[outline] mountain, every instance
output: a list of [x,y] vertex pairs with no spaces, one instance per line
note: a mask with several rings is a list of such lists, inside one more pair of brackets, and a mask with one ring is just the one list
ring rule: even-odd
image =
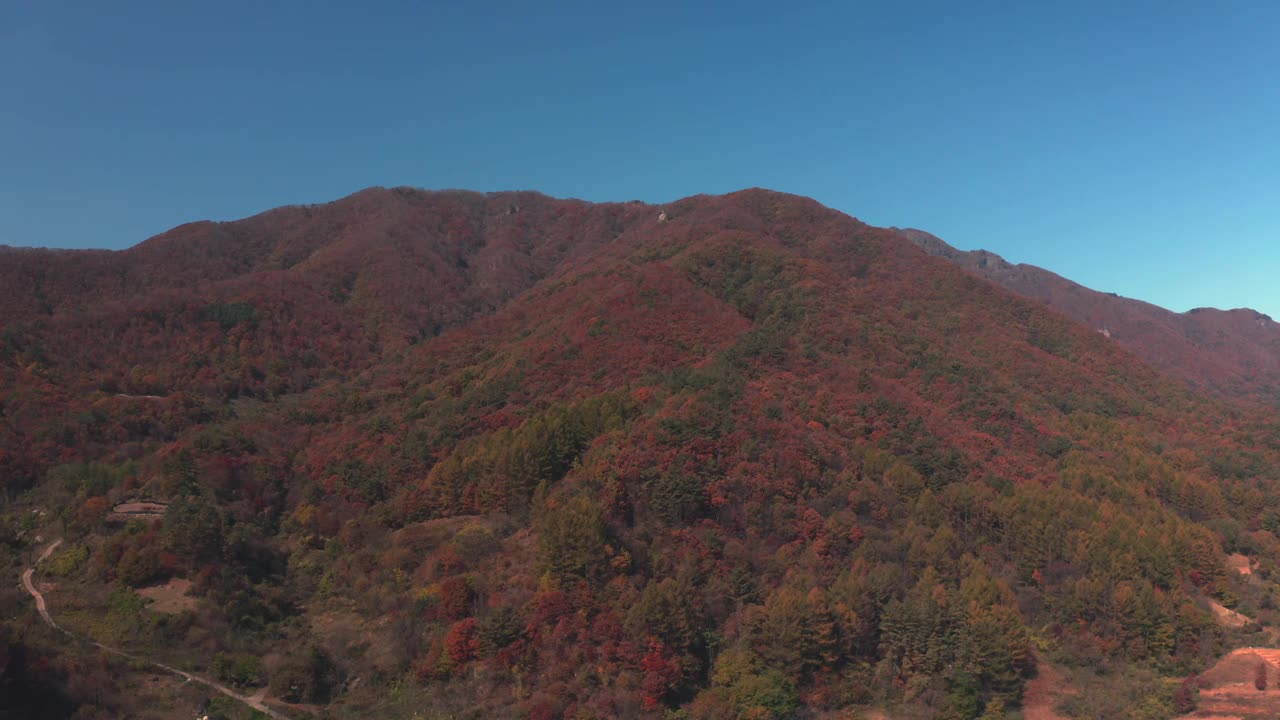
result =
[[[1091,327],[931,255],[902,237],[802,198],[758,189],[656,205],[592,204],[529,193],[433,192],[371,189],[330,204],[279,209],[237,222],[187,224],[123,252],[25,251],[0,266],[0,475],[6,492],[0,557],[16,576],[31,568],[53,619],[73,634],[134,655],[130,663],[45,629],[26,590],[2,591],[3,624],[0,711],[106,717],[166,717],[190,711],[235,717],[246,708],[207,686],[158,680],[140,658],[185,670],[282,715],[354,717],[821,717],[852,708],[909,717],[994,718],[1015,710],[1038,667],[1078,684],[1078,712],[1110,717],[1180,708],[1179,681],[1274,623],[1272,560],[1280,549],[1280,420],[1272,409],[1195,392]],[[1222,625],[1212,609],[1226,605],[1252,621]],[[1227,566],[1243,555],[1248,576]]]
[[1268,316],[1249,309],[1221,310],[1203,307],[1179,314],[1145,302],[1091,290],[1049,271],[1030,265],[1009,263],[997,255],[984,250],[959,251],[931,234],[919,230],[894,229],[922,249],[1027,297],[1033,298],[1113,339],[1153,366],[1210,391],[1233,396],[1253,396],[1275,405],[1280,399],[1280,326]]

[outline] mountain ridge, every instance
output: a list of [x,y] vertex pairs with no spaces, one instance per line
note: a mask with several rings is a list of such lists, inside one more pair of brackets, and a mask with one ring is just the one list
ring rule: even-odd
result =
[[1043,272],[1097,293],[1137,303],[1141,303],[1177,315],[1187,315],[1205,311],[1229,313],[1238,312],[1250,312],[1260,319],[1275,321],[1270,315],[1246,306],[1234,308],[1222,308],[1215,306],[1201,306],[1178,312],[1152,302],[1120,295],[1113,292],[1095,290],[1046,268],[1028,263],[1012,263],[997,253],[981,248],[970,250],[960,250],[933,234],[917,228],[889,226],[889,229],[900,234],[934,255],[946,258],[964,267],[975,266],[986,270],[985,261],[999,269],[1025,268]]
[[1271,403],[1280,398],[1280,326],[1267,315],[1249,308],[1228,309],[1196,308],[1180,313],[1147,302],[1093,290],[1045,269],[1030,264],[1010,264],[1000,256],[985,250],[961,251],[925,231],[893,227],[894,231],[932,254],[1029,297],[1035,298],[1120,342],[1152,365],[1194,384],[1228,395],[1250,395]]

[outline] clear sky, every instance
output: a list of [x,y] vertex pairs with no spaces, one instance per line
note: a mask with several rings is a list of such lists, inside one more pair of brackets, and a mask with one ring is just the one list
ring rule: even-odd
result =
[[371,185],[488,190],[529,189],[592,200],[667,199],[760,186],[807,195],[874,224],[924,228],[963,249],[987,248],[1013,261],[1039,264],[1092,287],[1184,310],[1195,306],[1253,307],[1280,318],[1280,3],[1274,2],[725,2],[343,2],[272,0],[206,2],[0,0],[0,244],[121,248],[187,220],[239,218],[281,204],[326,201]]

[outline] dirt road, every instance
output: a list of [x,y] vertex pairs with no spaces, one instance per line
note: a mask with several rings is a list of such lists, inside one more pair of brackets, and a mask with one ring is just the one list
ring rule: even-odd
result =
[[[82,638],[87,642],[109,653],[131,660],[145,663],[183,678],[188,681],[198,683],[234,699],[277,720],[288,720],[287,717],[265,705],[265,690],[260,690],[252,696],[242,695],[221,684],[172,667],[158,662],[147,660],[138,656],[103,644],[87,638]],[[33,597],[38,612],[48,626],[75,639],[82,639],[58,625],[52,618],[47,609],[46,601],[33,582],[34,566],[25,570],[22,575],[22,583],[27,592]],[[47,558],[62,543],[60,538],[48,546],[35,561],[36,565]]]
[[[41,593],[35,587],[33,581],[34,566],[25,570],[21,577],[23,585],[27,592],[33,596],[38,612],[46,624],[55,629],[67,633],[54,622],[48,612],[45,600]],[[58,539],[49,545],[36,560],[35,565],[48,558],[55,549],[61,544],[62,540]]]

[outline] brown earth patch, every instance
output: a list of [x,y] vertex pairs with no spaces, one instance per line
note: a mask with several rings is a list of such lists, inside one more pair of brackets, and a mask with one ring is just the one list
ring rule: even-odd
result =
[[194,610],[198,602],[197,598],[187,594],[192,583],[188,579],[174,578],[163,585],[152,586],[137,589],[138,594],[153,601],[147,607],[152,610],[163,613],[176,614],[186,610]]
[[[1199,676],[1201,688],[1199,708],[1188,716],[1200,720],[1274,720],[1280,713],[1280,648],[1240,648],[1227,655]],[[1258,691],[1254,684],[1254,675],[1260,662],[1265,663],[1268,671],[1269,688],[1264,691]]]
[[1216,601],[1210,600],[1209,605],[1215,617],[1220,624],[1226,627],[1241,628],[1253,621],[1251,618],[1233,610],[1227,608]]
[[130,501],[132,502],[120,503],[112,508],[112,513],[125,514],[163,514],[167,508],[167,504],[153,501]]
[[1227,556],[1227,567],[1241,574],[1247,576],[1252,574],[1251,563],[1250,558],[1242,554],[1237,553]]
[[155,501],[141,500],[136,500],[118,504],[107,514],[106,521],[121,523],[139,519],[158,519],[163,517],[167,508],[167,504]]
[[478,515],[468,515],[434,519],[411,524],[392,533],[392,546],[406,548],[421,552],[429,551],[450,540],[463,528],[471,524],[485,524],[486,517]]
[[1037,656],[1037,676],[1027,683],[1023,699],[1022,713],[1024,720],[1069,720],[1064,716],[1058,713],[1055,708],[1065,698],[1076,693],[1063,675],[1056,669]]
[[338,654],[345,654],[354,650],[360,652],[362,660],[370,666],[382,670],[389,670],[397,666],[400,661],[396,653],[396,640],[392,635],[393,630],[389,616],[367,619],[353,612],[338,610],[329,610],[314,615],[311,620],[312,635],[319,640],[321,645]]

